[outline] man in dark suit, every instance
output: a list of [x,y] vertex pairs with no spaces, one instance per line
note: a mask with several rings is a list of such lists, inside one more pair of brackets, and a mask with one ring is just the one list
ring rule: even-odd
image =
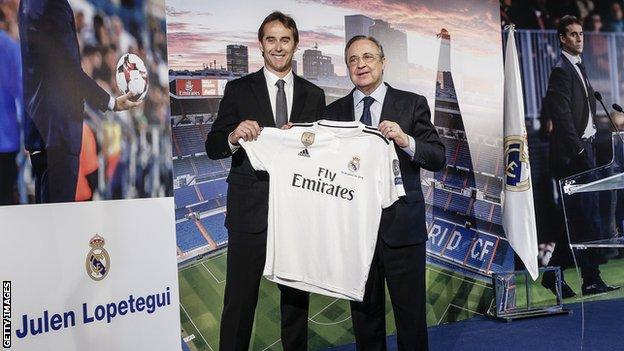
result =
[[[237,143],[241,138],[248,142],[258,136],[262,127],[282,127],[291,122],[310,122],[318,120],[322,116],[325,106],[325,96],[321,89],[292,73],[292,58],[299,40],[296,24],[292,18],[279,12],[275,12],[267,16],[259,28],[258,35],[264,61],[264,69],[227,83],[219,108],[218,115],[205,142],[208,158],[219,159],[232,156],[232,166],[228,177],[227,212],[225,225],[228,229],[227,277],[220,333],[220,350],[247,350],[251,334],[260,280],[265,263],[267,231],[269,181],[267,172],[255,172],[245,152]],[[309,294],[281,285],[282,344],[285,350],[305,350],[307,342],[307,323]]]
[[445,150],[431,121],[430,111],[425,97],[413,93],[395,89],[383,82],[383,72],[385,61],[382,45],[373,37],[356,36],[346,44],[345,57],[350,77],[356,88],[348,95],[327,106],[326,118],[338,120],[353,120],[357,118],[364,123],[378,128],[387,138],[394,141],[399,161],[406,196],[382,212],[378,239],[363,302],[352,302],[351,307],[354,331],[358,350],[386,350],[385,311],[385,282],[387,282],[395,316],[399,350],[424,350],[428,348],[425,312],[426,307],[425,292],[425,264],[427,235],[425,225],[425,205],[421,188],[420,167],[433,171],[441,170],[445,163]]
[[[595,148],[594,143],[596,132],[595,120],[596,102],[593,89],[588,79],[581,57],[584,42],[583,37],[582,22],[573,16],[563,16],[558,27],[558,35],[562,51],[561,56],[553,68],[549,80],[547,93],[544,102],[544,109],[549,113],[553,126],[550,135],[550,150],[551,172],[556,180],[588,170],[596,166]],[[600,219],[596,194],[584,193],[566,197],[566,211],[572,242],[584,242],[599,239]],[[618,288],[606,285],[601,278],[598,266],[604,261],[599,253],[591,250],[577,250],[576,256],[583,280],[582,293],[588,295],[610,291]],[[563,225],[557,237],[555,250],[548,265],[564,268],[571,265],[571,253],[567,236]],[[544,274],[542,284],[555,293],[556,289],[554,274]],[[562,296],[571,297],[576,294],[563,280],[562,285]]]
[[36,129],[27,134],[26,147],[34,146],[28,149],[40,189],[36,197],[42,202],[66,202],[75,200],[79,163],[79,156],[82,143],[82,126],[84,115],[84,102],[100,110],[124,110],[140,104],[129,100],[131,93],[127,94],[114,99],[82,70],[73,12],[67,0],[21,0],[19,7],[19,21],[23,74],[24,103],[27,116],[31,119]]

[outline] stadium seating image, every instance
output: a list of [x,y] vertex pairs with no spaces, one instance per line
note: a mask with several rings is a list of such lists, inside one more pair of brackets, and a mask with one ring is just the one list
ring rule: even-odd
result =
[[194,203],[201,202],[199,197],[195,186],[184,186],[186,187],[181,187],[177,189],[174,189],[174,197],[176,208],[181,208]]
[[180,158],[174,159],[174,177],[177,177],[183,175],[193,174],[194,172],[190,157],[183,157],[185,158]]
[[225,196],[227,191],[227,185],[224,178],[219,180],[216,180],[200,183],[196,186],[199,188],[202,195],[205,199],[211,199],[219,197]]
[[183,221],[176,223],[176,238],[177,244],[180,249],[185,252],[204,246],[208,244],[207,240],[202,236],[193,220],[183,220]]
[[[212,125],[210,123],[172,125],[172,129],[174,149],[174,178],[185,178],[174,190],[174,196],[177,221],[182,220],[176,225],[178,246],[182,253],[202,247],[208,247],[211,251],[228,243],[227,232],[224,226],[227,189],[227,184],[225,180],[231,165],[231,159],[211,160],[207,157],[204,148],[204,140]],[[210,237],[215,243],[208,242],[202,233],[202,228]],[[192,218],[202,218],[197,220],[184,220],[190,214],[194,214]]]
[[201,222],[203,226],[213,239],[218,246],[225,244],[228,240],[226,227],[225,229],[224,225],[225,217],[224,213],[219,213],[219,214],[207,217],[202,218]]
[[172,131],[174,144],[174,156],[178,156],[191,155],[204,152],[204,142],[206,135],[204,129],[199,127],[199,125],[180,125],[174,127]]
[[175,211],[175,217],[176,221],[177,221],[184,218],[185,216],[185,215],[189,214],[189,210],[186,208],[176,208]]
[[221,196],[216,198],[207,200],[207,201],[194,204],[188,207],[190,211],[200,213],[210,211],[222,207],[226,206],[226,200],[227,200],[226,196]]

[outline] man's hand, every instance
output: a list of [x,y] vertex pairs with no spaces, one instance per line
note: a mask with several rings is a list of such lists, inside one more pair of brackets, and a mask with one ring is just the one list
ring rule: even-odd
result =
[[281,127],[282,130],[286,130],[290,129],[293,125],[293,123],[291,122],[289,122],[285,124]]
[[260,133],[261,129],[257,122],[252,120],[245,120],[238,125],[235,129],[228,137],[229,142],[233,145],[238,145],[238,140],[242,138],[245,142],[246,141],[256,140]]
[[124,111],[129,109],[133,107],[139,106],[142,102],[143,101],[132,101],[129,99],[135,96],[132,92],[129,92],[127,93],[116,98],[115,97],[115,102],[114,111]]
[[395,122],[393,122],[386,120],[379,123],[378,129],[386,138],[394,141],[399,147],[404,148],[409,146],[409,138],[407,134],[403,132],[400,126]]

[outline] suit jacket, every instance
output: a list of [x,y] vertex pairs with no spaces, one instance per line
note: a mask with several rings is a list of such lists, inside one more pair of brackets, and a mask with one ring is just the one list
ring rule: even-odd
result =
[[[276,127],[264,74],[262,69],[256,72],[235,80],[228,82],[225,88],[224,95],[219,105],[218,116],[206,138],[205,145],[208,157],[212,159],[220,159],[232,156],[231,170],[227,179],[228,184],[227,211],[225,225],[229,230],[250,233],[259,233],[266,230],[268,211],[268,191],[269,185],[267,173],[255,171],[251,165],[244,149],[240,148],[232,155],[227,139],[230,133],[244,120],[256,120],[261,127]],[[312,122],[321,118],[325,107],[325,96],[323,90],[297,75],[293,75],[293,99],[290,122]]]
[[[395,146],[399,161],[406,195],[389,208],[383,210],[380,225],[380,236],[389,246],[403,246],[421,243],[427,240],[425,221],[425,204],[421,188],[420,173],[420,167],[433,171],[441,170],[445,164],[445,148],[431,122],[431,114],[425,97],[417,94],[392,88],[388,86],[381,113],[380,121],[388,120],[398,123],[404,132],[413,137],[415,141],[415,154],[412,158],[397,146]],[[334,102],[327,107],[325,118],[335,120],[355,120],[354,111],[353,90],[350,94]]]
[[551,170],[555,178],[561,178],[578,172],[591,167],[593,160],[589,160],[586,152],[580,152],[583,148],[581,139],[587,125],[589,110],[595,117],[596,107],[596,101],[594,97],[594,91],[591,85],[587,86],[589,101],[586,96],[582,81],[571,62],[563,54],[553,68],[549,79],[548,88],[543,109],[548,113],[553,122],[553,130],[550,137],[550,148]]
[[[106,111],[110,95],[96,84],[81,68],[80,50],[77,39],[73,12],[67,0],[21,0],[19,7],[19,27],[21,42],[24,100],[26,113],[32,120],[44,142],[46,148],[60,148],[76,156],[80,153],[85,101],[95,108]],[[36,140],[26,140],[26,146],[38,144]],[[38,137],[37,133],[32,132],[27,137]]]

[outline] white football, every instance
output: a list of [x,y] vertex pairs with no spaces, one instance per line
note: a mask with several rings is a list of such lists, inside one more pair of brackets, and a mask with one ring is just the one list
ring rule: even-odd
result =
[[149,85],[147,71],[144,62],[136,54],[127,53],[122,55],[118,61],[116,69],[116,80],[119,90],[123,93],[133,92],[134,96],[130,99],[133,101],[140,101],[144,100],[147,94]]

